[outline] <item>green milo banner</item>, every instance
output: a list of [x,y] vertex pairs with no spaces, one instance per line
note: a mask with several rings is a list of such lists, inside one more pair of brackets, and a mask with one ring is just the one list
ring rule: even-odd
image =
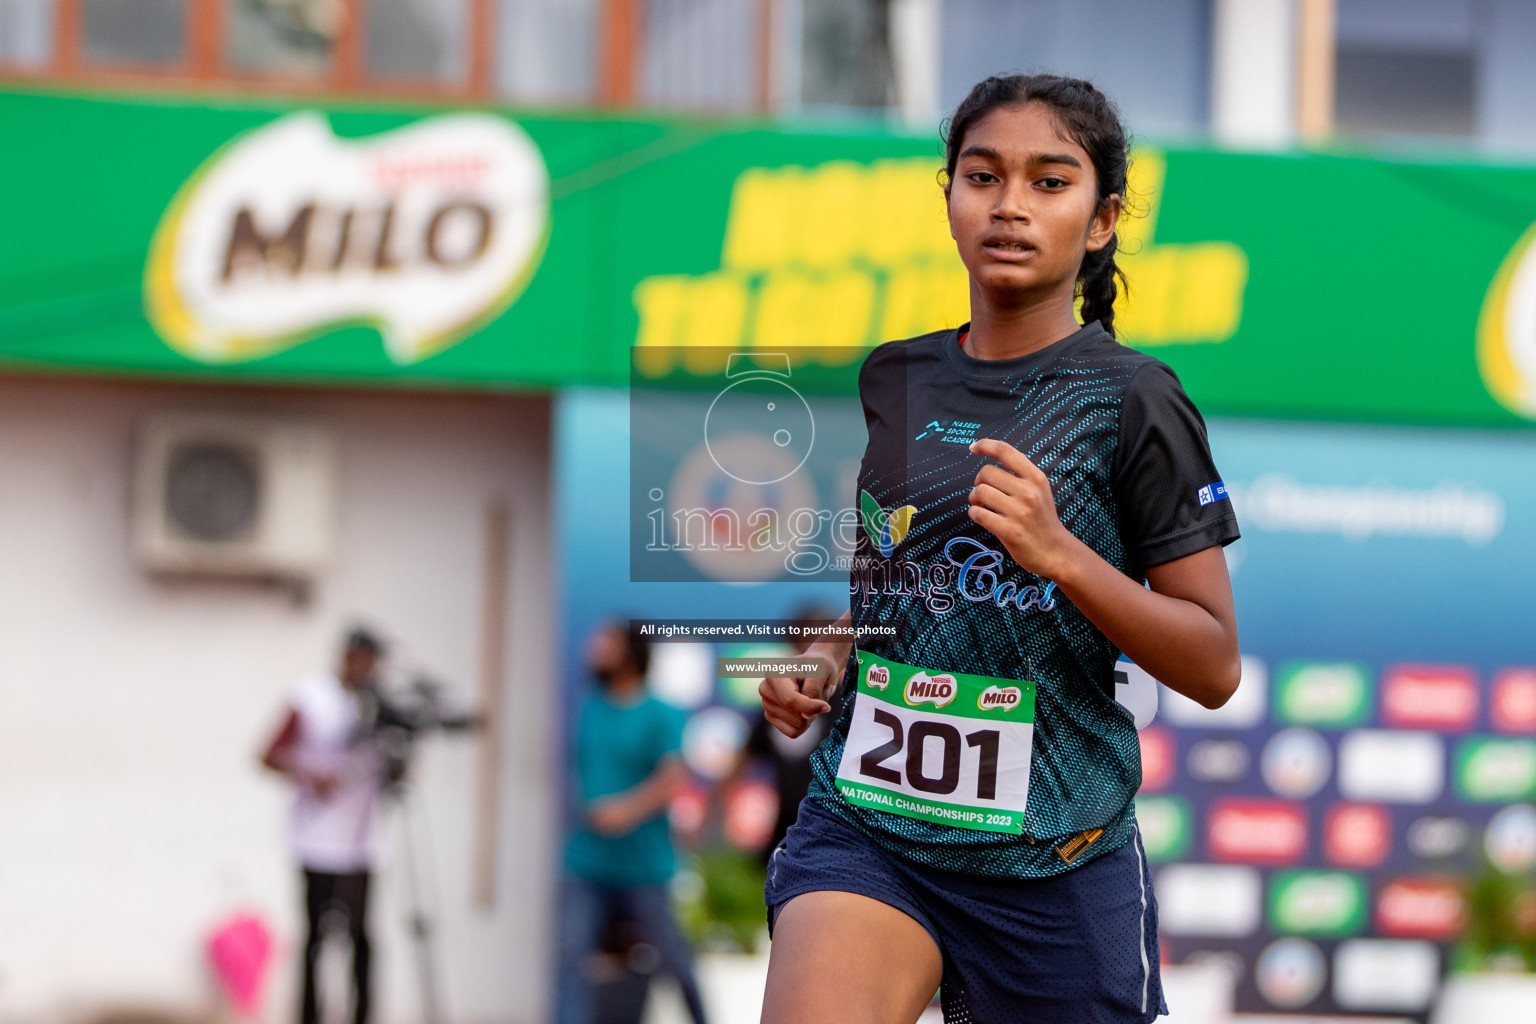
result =
[[[955,324],[967,318],[967,282],[944,223],[937,138],[722,122],[239,101],[133,99],[16,92],[0,95],[0,186],[9,200],[0,264],[0,365],[13,369],[437,387],[530,388],[627,381],[629,347],[856,348]],[[1137,152],[1122,248],[1131,290],[1119,313],[1123,339],[1170,362],[1206,412],[1505,426],[1536,420],[1536,169],[1374,160],[1338,155],[1250,155],[1150,146]]]

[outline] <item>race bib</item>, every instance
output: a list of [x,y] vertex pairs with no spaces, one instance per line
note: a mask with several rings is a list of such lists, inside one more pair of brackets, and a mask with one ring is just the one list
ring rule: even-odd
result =
[[1031,765],[1035,691],[1034,682],[922,669],[861,652],[857,652],[857,688],[852,721],[837,775],[837,788],[850,803],[964,829],[1022,834]]

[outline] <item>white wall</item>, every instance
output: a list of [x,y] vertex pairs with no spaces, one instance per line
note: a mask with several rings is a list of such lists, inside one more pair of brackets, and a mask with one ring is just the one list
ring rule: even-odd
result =
[[[477,689],[484,507],[497,494],[512,503],[513,531],[497,900],[491,912],[471,907],[470,870],[476,740],[432,740],[419,773],[433,828],[447,1008],[453,1023],[537,1021],[544,1003],[552,816],[551,568],[548,515],[548,402],[537,398],[423,396],[0,379],[0,841],[0,1018],[55,1020],[125,1005],[206,1011],[215,997],[200,947],[211,924],[233,909],[256,908],[276,923],[282,944],[263,1018],[281,1022],[294,1018],[295,952],[302,922],[296,873],[283,850],[287,792],[255,760],[295,678],[333,658],[339,631],[358,616],[398,640],[398,661],[433,670],[470,698]],[[270,590],[227,584],[169,585],[141,575],[129,557],[127,509],[133,430],[144,414],[171,409],[291,413],[326,423],[338,438],[342,518],[339,559],[305,608]],[[374,903],[380,1024],[418,1017],[414,969],[402,927],[398,871],[385,864]]]

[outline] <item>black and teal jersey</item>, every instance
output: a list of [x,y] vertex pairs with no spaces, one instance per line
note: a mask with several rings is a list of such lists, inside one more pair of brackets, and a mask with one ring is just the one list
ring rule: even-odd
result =
[[[1020,834],[963,828],[848,802],[836,783],[856,703],[850,700],[813,759],[812,798],[898,856],[928,866],[989,877],[1037,877],[1060,873],[1120,847],[1133,829],[1132,800],[1140,784],[1139,744],[1132,716],[1114,697],[1117,648],[1047,580],[1020,569],[995,537],[968,517],[968,496],[984,458],[969,451],[969,442],[987,436],[1013,444],[1049,477],[1062,524],[1117,569],[1143,583],[1146,569],[1238,538],[1236,518],[1209,451],[1204,422],[1167,365],[1118,343],[1097,322],[1042,350],[1008,360],[977,360],[959,344],[968,325],[878,347],[866,359],[858,378],[869,437],[858,480],[861,526],[850,581],[852,619],[866,655],[935,672],[1034,681],[1032,754]],[[876,751],[873,771],[898,779],[900,757],[883,770]],[[851,654],[847,685],[853,685],[858,665]]]

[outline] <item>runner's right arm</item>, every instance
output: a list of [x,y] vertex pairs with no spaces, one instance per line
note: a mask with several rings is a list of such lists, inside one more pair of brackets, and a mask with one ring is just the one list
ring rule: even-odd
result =
[[[830,699],[841,683],[846,670],[845,664],[852,648],[851,640],[829,639],[810,645],[803,653],[807,656],[820,656],[829,663],[830,673],[827,677],[803,677],[799,678],[765,677],[759,689],[765,716],[780,732],[793,739],[804,733],[813,717],[831,711]],[[851,626],[851,611],[845,611],[834,625],[839,628]]]

